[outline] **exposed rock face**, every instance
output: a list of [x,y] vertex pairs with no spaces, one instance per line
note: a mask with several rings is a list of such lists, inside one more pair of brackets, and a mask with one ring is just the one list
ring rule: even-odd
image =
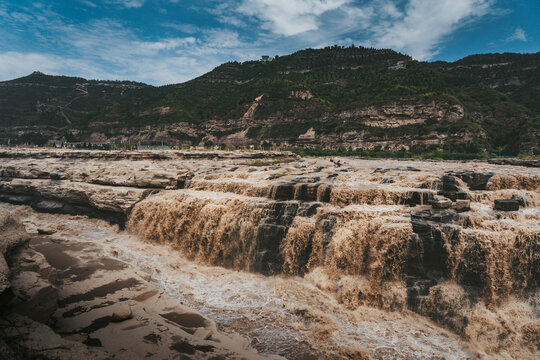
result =
[[[106,360],[110,359],[110,354],[97,347],[90,347],[80,342],[68,340],[57,334],[49,327],[41,323],[32,320],[24,316],[14,314],[9,317],[9,323],[3,323],[4,327],[2,331],[2,340],[0,340],[0,346],[2,346],[2,354],[6,356],[6,359],[25,359],[37,357],[48,360],[58,359],[59,360],[70,360],[74,358],[81,358],[101,360]],[[42,348],[35,348],[39,346]]]
[[10,273],[8,265],[5,258],[15,249],[26,243],[30,238],[23,225],[18,218],[4,210],[0,210],[0,294],[2,294],[10,285],[9,277]]
[[431,202],[431,203],[434,209],[446,209],[451,207],[453,202],[447,199],[437,199],[432,201]]
[[515,165],[519,166],[536,167],[540,167],[540,160],[532,159],[512,159],[503,158],[499,159],[489,159],[488,162],[493,164],[504,165]]
[[520,204],[518,200],[510,199],[496,199],[494,203],[494,208],[495,210],[508,211],[518,211],[519,209]]
[[485,172],[463,171],[458,172],[449,172],[448,174],[455,177],[459,178],[468,185],[470,190],[485,190],[487,184],[490,179],[494,174],[493,172]]
[[[32,205],[34,209],[40,211],[73,214],[85,214],[96,217],[102,217],[123,226],[133,206],[153,192],[162,189],[172,189],[183,188],[191,176],[189,169],[175,164],[173,168],[155,167],[150,160],[173,161],[177,159],[193,159],[193,169],[197,159],[257,159],[266,154],[259,152],[247,153],[201,152],[178,152],[166,151],[157,153],[147,152],[66,151],[62,150],[44,151],[40,150],[16,151],[12,153],[0,150],[0,156],[7,160],[0,165],[0,199],[11,203]],[[293,154],[268,153],[269,157],[282,158]],[[92,159],[82,164],[79,159]]]
[[456,201],[456,211],[460,212],[469,211],[470,209],[470,201],[468,200],[463,200],[459,199],[457,200]]
[[17,217],[4,210],[0,210],[0,252],[4,254],[23,244],[29,240],[29,236],[25,229],[24,225],[20,221]]
[[120,322],[131,319],[133,317],[132,313],[131,308],[130,306],[126,304],[121,304],[123,305],[118,306],[116,310],[112,313],[111,320],[113,322]]
[[462,105],[452,105],[445,103],[437,103],[433,102],[429,104],[414,103],[414,104],[397,103],[378,106],[372,106],[354,111],[342,113],[340,118],[352,118],[359,119],[366,125],[385,128],[392,128],[406,125],[423,123],[430,118],[440,120],[444,118],[453,121],[463,117],[464,111]]
[[[65,180],[27,179],[13,179],[6,181],[0,181],[0,191],[4,200],[31,204],[33,208],[39,211],[72,214],[87,214],[97,216],[106,217],[119,224],[123,224],[133,205],[151,193],[151,189],[145,189],[111,186],[104,186]],[[20,194],[26,198],[16,197]]]

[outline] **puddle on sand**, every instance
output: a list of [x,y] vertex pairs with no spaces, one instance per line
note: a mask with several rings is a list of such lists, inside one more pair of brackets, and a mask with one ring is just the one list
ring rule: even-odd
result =
[[253,346],[263,353],[279,354],[289,359],[325,358],[329,359],[356,358],[361,354],[367,354],[376,359],[460,359],[476,357],[469,350],[466,342],[419,316],[410,313],[388,312],[368,307],[361,307],[351,312],[337,302],[332,295],[320,290],[304,279],[297,277],[270,277],[197,264],[186,259],[170,246],[146,243],[102,221],[80,217],[36,213],[28,207],[0,203],[0,208],[17,212],[30,231],[37,231],[37,227],[46,227],[56,230],[52,238],[99,243],[113,256],[133,265],[141,271],[150,275],[154,284],[162,288],[169,294],[216,322],[223,331],[240,333],[250,339]]

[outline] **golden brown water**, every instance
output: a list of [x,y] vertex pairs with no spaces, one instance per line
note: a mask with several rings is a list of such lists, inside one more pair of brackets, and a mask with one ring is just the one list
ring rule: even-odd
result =
[[333,294],[327,291],[322,283],[324,277],[317,268],[304,278],[291,276],[267,276],[200,264],[190,261],[167,245],[142,242],[126,232],[122,232],[103,221],[65,215],[38,214],[27,207],[0,204],[1,208],[16,212],[23,220],[29,231],[45,226],[57,230],[53,238],[96,242],[105,246],[110,255],[135,265],[143,273],[151,275],[153,283],[165,289],[168,293],[217,322],[223,330],[243,334],[261,352],[280,354],[290,359],[359,359],[363,356],[379,359],[455,359],[474,358],[478,350],[472,349],[465,341],[416,314],[407,311],[390,312],[367,306],[359,306],[353,309],[340,303]]
[[[279,269],[284,275],[299,276],[331,296],[351,312],[366,307],[389,310],[398,317],[410,312],[407,274],[426,277],[433,282],[416,310],[458,334],[480,352],[503,358],[533,358],[537,355],[540,332],[538,283],[540,267],[540,240],[539,235],[540,213],[537,206],[538,193],[530,190],[530,182],[522,180],[515,183],[518,188],[484,192],[473,192],[473,205],[465,220],[467,227],[451,224],[441,226],[442,247],[439,266],[434,269],[426,266],[422,246],[413,235],[408,207],[401,205],[406,197],[407,191],[364,188],[349,190],[333,189],[330,205],[319,208],[313,217],[295,217],[279,245]],[[224,266],[235,270],[253,271],[260,258],[256,240],[259,227],[266,214],[267,199],[188,189],[155,195],[139,203],[133,211],[127,230],[147,240],[163,244],[171,244],[189,258],[203,264]],[[529,196],[534,206],[518,213],[498,214],[487,204],[494,199],[517,194]],[[317,339],[328,338],[327,327],[335,327],[326,313],[313,313],[307,305],[298,312],[316,324],[309,335]],[[491,186],[505,188],[507,183],[497,179]]]

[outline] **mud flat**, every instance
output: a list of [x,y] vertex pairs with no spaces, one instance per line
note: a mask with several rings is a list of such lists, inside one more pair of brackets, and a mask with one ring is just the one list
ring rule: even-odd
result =
[[[540,168],[472,162],[372,160],[333,158],[302,159],[289,154],[202,152],[91,153],[24,149],[0,154],[0,200],[6,202],[3,206],[23,219],[29,232],[41,231],[41,240],[30,240],[30,248],[46,257],[46,241],[82,249],[62,251],[80,261],[94,262],[106,256],[125,265],[136,274],[172,301],[180,301],[206,318],[212,331],[242,335],[259,353],[280,355],[289,358],[538,358],[540,340]],[[52,261],[69,273],[77,266],[90,266],[61,257]],[[69,340],[82,341],[74,335],[62,333],[62,318],[53,316],[56,332]],[[187,320],[174,314],[158,318],[168,323]],[[138,284],[122,283],[122,292],[137,288]],[[81,280],[99,288],[101,279]],[[99,338],[101,329],[88,332],[90,338]],[[59,307],[68,306],[59,299]]]

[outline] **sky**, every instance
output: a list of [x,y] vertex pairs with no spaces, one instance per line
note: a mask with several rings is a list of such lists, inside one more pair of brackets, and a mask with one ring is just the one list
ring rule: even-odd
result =
[[49,74],[79,76],[89,79],[130,80],[159,85],[183,82],[199,76],[228,61],[244,61],[258,59],[263,55],[284,55],[306,48],[318,48],[334,44],[348,46],[352,44],[378,48],[390,48],[424,61],[453,61],[474,53],[514,52],[531,53],[540,51],[540,0],[238,0],[52,0],[40,1],[18,0],[0,0],[0,81],[27,75],[35,70]]

